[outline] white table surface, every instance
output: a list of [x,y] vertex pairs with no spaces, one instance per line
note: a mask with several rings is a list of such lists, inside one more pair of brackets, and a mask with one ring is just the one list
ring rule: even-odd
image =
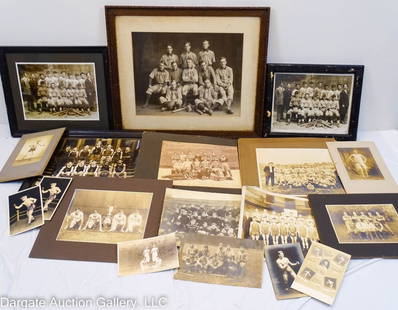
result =
[[[156,302],[152,307],[145,306],[144,301],[164,297],[162,301],[167,300],[166,304],[159,309],[202,310],[223,310],[248,309],[252,310],[297,309],[326,309],[330,307],[312,298],[303,298],[284,301],[279,301],[275,299],[268,273],[265,266],[262,289],[234,287],[183,281],[173,279],[173,271],[123,277],[117,277],[117,264],[88,262],[36,259],[27,258],[37,235],[38,229],[12,237],[8,237],[8,195],[15,193],[20,186],[20,182],[0,183],[0,199],[4,210],[0,214],[0,302],[1,310],[7,302],[5,298],[38,298],[43,299],[47,306],[38,309],[58,309],[49,305],[53,296],[59,303],[69,298],[70,309],[132,309],[110,300],[108,307],[102,307],[102,300],[97,297],[113,298],[112,297],[136,299],[138,303],[133,309],[155,309]],[[340,291],[332,308],[337,309],[396,309],[397,299],[396,281],[398,277],[398,260],[376,259],[352,260]],[[396,180],[398,180],[398,130],[383,131],[360,132],[358,140],[375,142]],[[19,139],[10,138],[8,127],[0,124],[0,167],[4,164]],[[93,307],[78,308],[72,303],[89,299],[88,304],[93,303]]]

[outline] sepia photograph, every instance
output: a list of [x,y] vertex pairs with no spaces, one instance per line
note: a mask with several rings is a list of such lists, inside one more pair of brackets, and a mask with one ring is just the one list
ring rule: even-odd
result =
[[38,162],[42,160],[42,158],[51,142],[54,135],[43,135],[45,136],[40,136],[29,138],[26,140],[15,159],[12,165],[13,167],[26,165]]
[[118,255],[118,275],[123,276],[133,274],[139,274],[163,271],[178,268],[179,266],[178,253],[175,233],[139,240],[130,241],[118,243],[117,247]]
[[385,180],[372,154],[370,149],[365,147],[363,148],[357,147],[359,148],[337,148],[338,151],[343,162],[349,177],[352,180]]
[[98,190],[76,189],[59,230],[56,240],[61,241],[69,241],[99,243],[115,244],[119,242],[135,240],[143,238],[153,194],[151,193],[120,191]]
[[159,166],[158,175],[158,180],[173,180],[173,185],[207,187],[232,188],[240,188],[241,186],[237,146],[228,146],[197,143],[191,143],[168,141],[163,141]]
[[240,101],[243,41],[243,33],[198,33],[176,32],[172,33],[162,32],[132,32],[132,43],[135,48],[133,55],[134,67],[136,110],[137,115],[200,116],[226,117],[234,115],[240,117],[241,99]]
[[269,191],[281,194],[294,195],[323,194],[330,193],[345,193],[332,160],[327,149],[293,148],[256,148],[257,167],[260,187]]
[[212,236],[208,236],[201,234],[184,234],[181,243],[179,251],[179,259],[180,267],[174,277],[175,279],[216,284],[248,287],[261,288],[262,283],[264,246],[262,242],[251,240],[244,240],[228,237]]
[[134,175],[135,165],[134,161],[136,153],[137,140],[130,138],[99,138],[94,137],[80,138],[69,137],[62,139],[45,170],[44,175],[48,175],[60,177],[86,176],[101,177],[126,178],[132,178]]
[[351,257],[350,255],[317,242],[312,244],[310,250],[306,256],[299,270],[291,287],[296,290],[330,305],[333,304],[344,277],[347,268]]
[[72,181],[72,178],[50,177],[44,176],[39,183],[42,195],[43,203],[44,220],[50,220],[56,211],[57,208]]
[[167,188],[166,191],[159,231],[160,235],[176,232],[177,233],[197,233],[209,235],[232,237],[238,238],[238,231],[241,197],[240,195],[202,192]]
[[339,243],[343,244],[348,243],[354,244],[357,243],[398,243],[398,214],[393,204],[352,204],[350,205],[325,205],[327,211],[333,228]]
[[304,133],[341,134],[348,134],[349,130],[349,125],[352,103],[354,79],[355,75],[350,74],[279,73],[275,73],[274,78],[272,108],[272,112],[271,131],[276,132]]
[[99,120],[96,84],[95,63],[17,63],[15,64],[18,77],[21,101],[25,120]]
[[280,245],[292,243],[299,243],[304,253],[307,252],[311,244],[319,239],[317,229],[307,199],[270,193],[257,187],[242,187],[242,197],[239,228],[239,237],[244,239],[261,240],[265,246],[274,245]]
[[267,265],[274,291],[275,295],[277,299],[289,299],[303,297],[305,295],[291,288],[291,286],[303,262],[304,258],[300,245],[296,243],[291,244],[286,244],[274,245],[265,247],[265,256]]
[[43,206],[41,193],[39,185],[31,188],[21,191],[8,197],[9,207],[9,235],[11,236],[19,234],[33,229],[43,225],[44,221]]

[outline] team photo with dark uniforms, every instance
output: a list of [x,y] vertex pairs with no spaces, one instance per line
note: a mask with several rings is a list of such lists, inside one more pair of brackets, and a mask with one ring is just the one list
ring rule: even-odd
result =
[[157,115],[161,114],[174,115],[240,115],[240,107],[241,103],[240,94],[242,64],[243,34],[191,33],[151,33],[141,32],[132,34],[133,43],[136,52],[133,56],[134,60],[134,65],[136,104],[136,113],[140,115]]
[[325,133],[329,132],[345,134],[348,134],[353,88],[354,75],[320,74],[276,73],[273,88],[272,123],[272,132],[278,132]]
[[99,120],[98,108],[95,69],[94,64],[89,63],[85,64],[51,63],[17,63],[21,99],[23,103],[24,119],[29,120],[37,119],[44,120]]

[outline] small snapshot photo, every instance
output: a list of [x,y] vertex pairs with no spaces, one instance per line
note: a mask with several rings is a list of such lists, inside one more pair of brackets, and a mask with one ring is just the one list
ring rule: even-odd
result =
[[126,178],[130,178],[134,176],[134,166],[135,152],[137,140],[129,138],[63,138],[50,161],[46,169],[44,174],[62,177],[84,176],[103,177]]
[[291,286],[298,273],[304,259],[303,253],[299,244],[296,243],[292,244],[284,244],[265,247],[265,253],[266,261],[271,280],[274,290],[277,299],[288,299],[306,296],[305,295],[291,288]]
[[303,73],[275,73],[273,89],[271,131],[281,133],[286,132],[291,133],[322,134],[348,134],[349,130],[349,125],[352,103],[354,80],[354,74],[325,74]]
[[291,148],[257,148],[256,153],[259,181],[260,187],[268,191],[282,194],[293,195],[324,194],[328,193],[332,194],[345,193],[334,164],[327,149]]
[[143,238],[153,193],[118,191],[76,189],[57,236],[57,240],[62,241],[68,241],[115,244],[119,242],[135,240]]
[[239,237],[244,239],[261,240],[265,246],[276,245],[280,245],[292,243],[299,243],[304,253],[307,252],[311,244],[319,239],[317,230],[314,219],[309,208],[307,199],[283,195],[272,194],[256,187],[244,187],[242,191],[241,217],[239,227]]
[[215,236],[208,236],[201,234],[184,234],[181,243],[179,251],[179,257],[180,267],[174,277],[176,279],[225,285],[261,288],[262,282],[264,251],[264,246],[261,242],[250,240],[245,240],[227,237]]
[[54,136],[52,135],[45,135],[43,136],[33,137],[26,140],[20,151],[16,157],[12,165],[14,167],[26,165],[34,163],[41,161],[41,160]]
[[359,204],[357,205],[326,205],[326,209],[328,213],[330,220],[339,243],[343,244],[370,243],[398,243],[398,214],[393,204]]
[[350,179],[353,180],[384,180],[383,174],[381,172],[371,151],[369,147],[358,147],[356,148],[336,148],[339,154],[346,170]]
[[42,199],[40,188],[39,185],[31,188],[21,191],[8,197],[9,203],[9,235],[11,236],[19,234],[38,227],[44,225],[44,219]]
[[50,220],[54,214],[58,206],[72,181],[72,178],[51,177],[45,176],[41,180],[40,185],[42,196],[43,201],[43,205],[44,219],[46,220]]
[[241,184],[238,155],[237,147],[197,143],[191,143],[168,141],[163,141],[162,146],[158,174],[158,179],[163,180],[173,180],[173,185],[188,186],[230,188],[240,188]]
[[139,240],[130,241],[118,243],[118,275],[123,276],[133,274],[149,273],[163,271],[178,268],[179,266],[178,253],[175,234],[168,234],[165,235]]
[[95,63],[25,63],[17,62],[16,66],[18,77],[21,100],[25,120],[57,120],[80,121],[99,120],[97,88],[96,86]]
[[201,33],[175,32],[171,33],[163,32],[132,32],[135,89],[136,107],[136,115],[198,116],[202,115],[218,117],[226,117],[241,116],[241,100],[240,96],[242,75],[243,33]]
[[237,238],[238,234],[239,219],[241,199],[240,195],[191,191],[167,188],[166,191],[159,231],[159,234],[166,234],[175,232],[180,233],[199,233],[209,235],[213,235],[231,237]]

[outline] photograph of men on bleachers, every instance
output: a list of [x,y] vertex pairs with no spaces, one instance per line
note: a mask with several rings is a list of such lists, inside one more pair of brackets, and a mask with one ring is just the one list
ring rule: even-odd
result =
[[191,116],[195,115],[220,116],[241,116],[241,100],[240,96],[241,86],[243,34],[195,33],[162,33],[138,32],[132,34],[133,45],[135,51],[133,55],[134,67],[136,110],[136,115],[146,115]]
[[260,188],[265,189],[271,192],[290,195],[305,195],[319,193],[344,193],[344,190],[328,151],[327,149],[283,148],[256,148],[256,154],[258,171],[258,175]]
[[273,194],[255,187],[245,187],[242,193],[241,218],[239,228],[239,237],[244,239],[261,240],[265,246],[295,243],[299,243],[304,253],[306,253],[313,242],[319,239],[315,221],[311,214],[311,210],[308,205],[308,200],[304,198],[292,197],[285,195],[281,195]]
[[93,63],[17,63],[17,70],[21,100],[23,106],[24,116],[25,120],[98,120],[99,116],[96,84],[95,67]]
[[313,133],[347,134],[349,129],[349,125],[353,92],[354,75],[350,74],[327,74],[293,73],[275,73],[272,104],[272,121],[271,128],[272,132]]

